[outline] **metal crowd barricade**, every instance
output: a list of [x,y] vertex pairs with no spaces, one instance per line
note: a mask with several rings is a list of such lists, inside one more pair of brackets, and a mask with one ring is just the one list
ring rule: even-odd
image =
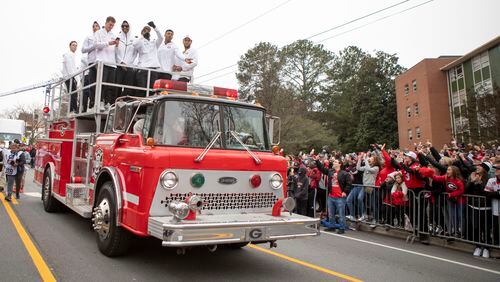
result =
[[395,203],[392,198],[391,192],[392,186],[386,187],[385,185],[377,186],[353,184],[351,191],[346,200],[346,215],[351,219],[351,223],[360,224],[359,218],[363,216],[362,222],[369,224],[371,228],[382,227],[388,229],[395,229],[409,233],[407,239],[413,241],[416,235],[416,231],[414,227],[417,221],[417,214],[414,210],[416,203],[416,197],[414,191],[408,190],[407,194],[403,203]]
[[426,208],[418,211],[425,213],[421,218],[428,221],[423,223],[428,223],[426,229],[424,224],[419,225],[423,228],[419,232],[444,239],[461,241],[485,247],[500,248],[500,244],[499,240],[500,234],[500,218],[491,203],[490,199],[483,196],[465,194],[461,196],[462,200],[455,198],[450,198],[448,193],[443,193],[435,195],[429,195],[430,191],[422,191],[418,196],[422,201]]

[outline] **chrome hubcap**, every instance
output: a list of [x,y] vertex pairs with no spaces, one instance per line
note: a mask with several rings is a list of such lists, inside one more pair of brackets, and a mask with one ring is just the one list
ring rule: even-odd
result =
[[93,222],[93,226],[94,230],[98,233],[101,239],[102,240],[106,239],[109,235],[110,223],[110,208],[108,200],[105,198],[100,202],[98,206],[94,208],[92,220]]

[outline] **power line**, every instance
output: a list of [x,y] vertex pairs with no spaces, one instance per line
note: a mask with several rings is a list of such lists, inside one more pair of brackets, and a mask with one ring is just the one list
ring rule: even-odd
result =
[[200,82],[198,82],[196,83],[202,84],[209,81],[222,77],[232,74],[236,73],[234,72],[236,71],[230,71],[232,72],[227,72],[217,76],[204,80]]
[[345,26],[358,21],[366,18],[384,11],[400,5],[409,1],[411,0],[405,0],[403,1],[402,1],[384,8],[370,13],[352,20],[345,23],[341,24],[323,31],[315,34],[304,39],[306,39],[307,40],[317,36],[328,32]]
[[247,25],[270,13],[279,8],[290,2],[292,0],[287,0],[276,6],[272,8],[242,24],[228,31],[209,41],[201,45],[201,46],[197,48],[200,49],[222,38],[239,29],[242,28]]
[[[434,1],[435,0],[428,0],[430,1],[423,2],[400,11],[393,13],[370,22],[352,29],[345,31],[315,42],[316,43],[320,43],[328,40],[345,34],[359,29],[369,25],[383,20],[403,13],[414,9]],[[227,75],[234,73],[234,71],[232,72],[225,73],[223,74],[203,81],[203,82],[207,82]],[[217,72],[224,69],[220,69],[207,74],[205,75],[208,75]],[[226,69],[232,67],[237,65],[238,64],[233,64],[233,65],[223,68]]]
[[[339,28],[355,22],[368,17],[400,5],[406,2],[411,1],[409,0],[406,0],[402,1],[379,10],[372,12],[368,14],[349,21],[340,25],[331,28],[321,32],[305,38],[306,40],[317,36],[325,33]],[[232,64],[232,65],[217,69],[209,73],[208,73],[198,76],[198,78],[207,76],[211,74],[219,72],[237,65],[238,64]]]
[[316,42],[316,43],[320,43],[339,36],[356,30],[369,25],[383,20],[393,16],[401,14],[407,11],[411,10],[429,3],[434,1],[435,0],[430,0],[425,2],[424,2],[405,9],[388,15],[362,25],[352,29],[339,33]]

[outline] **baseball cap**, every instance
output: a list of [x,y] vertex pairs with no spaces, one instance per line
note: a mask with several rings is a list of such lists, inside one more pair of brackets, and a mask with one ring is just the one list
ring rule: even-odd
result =
[[404,155],[410,157],[414,159],[417,159],[417,156],[414,152],[410,151],[409,152],[405,152]]

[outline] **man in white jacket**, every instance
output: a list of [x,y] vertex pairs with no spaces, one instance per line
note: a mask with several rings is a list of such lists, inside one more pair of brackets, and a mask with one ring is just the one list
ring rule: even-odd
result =
[[[67,93],[71,93],[71,92],[76,90],[77,86],[76,78],[72,77],[77,71],[76,62],[76,54],[75,54],[77,47],[77,42],[72,40],[69,44],[70,52],[63,54],[63,62],[62,73],[63,77],[67,79],[65,82]],[[70,99],[70,112],[77,112],[77,93],[72,93]]]
[[179,72],[183,72],[184,75],[180,76],[174,76],[174,80],[177,80],[187,82],[193,82],[193,75],[194,69],[198,64],[198,54],[197,50],[191,47],[192,41],[191,36],[187,35],[183,38],[184,49],[183,54],[190,63],[187,62],[176,57],[176,62],[173,67],[174,71]]
[[[116,22],[114,17],[108,16],[104,28],[100,30],[95,33],[95,43],[94,43],[96,51],[96,61],[101,61],[105,63],[116,63],[116,46],[119,45],[119,39],[113,34],[112,30]],[[115,95],[116,91],[110,86],[102,86],[102,98],[103,104],[105,104],[107,108],[114,103],[115,99]],[[116,66],[112,65],[105,65],[103,68],[102,81],[104,82],[115,83]]]
[[164,79],[172,79],[172,72],[177,70],[173,68],[176,64],[176,60],[180,62],[184,62],[188,63],[190,61],[186,61],[186,57],[172,41],[174,33],[171,29],[167,29],[165,33],[165,40],[161,45],[158,50],[158,57],[160,64],[162,73],[161,73],[159,78]]
[[[130,31],[130,25],[126,20],[122,22],[121,31],[118,36],[120,42],[116,49],[116,63],[121,65],[134,66],[138,55],[133,45],[134,39]],[[135,72],[133,68],[129,68],[122,66],[118,66],[116,72],[116,83],[126,85],[133,85],[134,80],[135,76]],[[123,88],[117,88],[116,96],[119,97],[123,95],[131,95],[133,91],[131,89]]]
[[[95,40],[95,33],[100,30],[100,26],[98,22],[94,21],[92,25],[92,29],[93,33],[85,38],[82,47],[82,53],[87,55],[86,60],[87,58],[86,67],[95,63],[96,59]],[[87,103],[89,108],[94,108],[95,92],[95,86],[84,90],[83,95],[82,104],[83,102],[83,112],[87,112]],[[88,72],[85,76],[84,85],[90,85],[96,81],[96,75],[97,71],[95,66],[90,68]]]
[[[163,37],[158,29],[152,21],[147,24],[149,25],[143,28],[141,32],[142,38],[134,41],[133,46],[138,54],[138,67],[150,69],[155,71],[150,71],[150,76],[149,87],[152,89],[154,83],[157,78],[157,74],[156,70],[158,70],[160,66],[158,59],[158,48],[161,44],[163,40]],[[148,70],[138,70],[136,74],[136,86],[147,88]],[[151,41],[151,28],[153,28],[157,36],[156,41]],[[136,95],[142,97],[146,96],[146,91],[138,91]]]

